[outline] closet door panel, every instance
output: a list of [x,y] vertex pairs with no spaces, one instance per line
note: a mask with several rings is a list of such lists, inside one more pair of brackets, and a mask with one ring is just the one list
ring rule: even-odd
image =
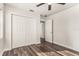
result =
[[13,17],[12,21],[13,19],[13,31],[12,29],[13,33],[12,31],[13,35],[12,40],[12,44],[13,48],[27,45],[34,44],[36,41],[36,24],[35,20],[31,19],[33,18],[24,17],[26,16],[21,16],[13,15],[12,19]]
[[28,31],[27,32],[26,34],[25,32],[25,28],[26,30],[27,25],[25,25],[25,18],[20,16],[17,16],[13,15],[13,20],[12,18],[13,22],[13,25],[12,23],[13,27],[13,31],[12,34],[13,32],[12,42],[13,48],[21,46],[24,46],[25,44],[25,39],[27,39],[29,38],[24,36],[27,35]]

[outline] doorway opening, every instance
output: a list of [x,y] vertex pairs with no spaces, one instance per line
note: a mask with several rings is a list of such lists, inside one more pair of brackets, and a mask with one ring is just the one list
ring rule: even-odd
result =
[[40,42],[43,43],[45,42],[45,21],[40,21],[40,31],[41,29],[40,34]]

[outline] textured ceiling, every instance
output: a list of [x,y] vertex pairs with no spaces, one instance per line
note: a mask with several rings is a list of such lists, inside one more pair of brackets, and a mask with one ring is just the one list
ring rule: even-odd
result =
[[47,3],[39,7],[36,7],[37,4],[40,4],[38,3],[8,3],[6,4],[20,9],[24,10],[28,12],[35,12],[42,15],[49,15],[62,11],[75,5],[77,4],[71,3],[67,3],[64,5],[54,3],[50,4],[52,5],[52,7],[50,11],[48,11],[48,4]]

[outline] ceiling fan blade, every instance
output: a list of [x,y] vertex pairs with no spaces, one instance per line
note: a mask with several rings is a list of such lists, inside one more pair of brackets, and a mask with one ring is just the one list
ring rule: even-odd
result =
[[56,3],[58,4],[65,5],[67,3]]
[[48,10],[51,10],[51,5],[48,5]]
[[44,5],[46,3],[41,3],[35,6],[37,6],[38,7]]

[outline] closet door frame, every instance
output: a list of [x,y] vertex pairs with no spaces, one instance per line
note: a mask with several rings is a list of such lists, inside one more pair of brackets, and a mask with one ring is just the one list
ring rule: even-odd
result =
[[11,14],[11,49],[15,48],[13,46],[14,43],[13,42],[14,37],[13,39],[13,24],[14,20],[13,22],[13,16],[17,16],[24,17],[31,18],[31,17],[20,15],[15,14]]

